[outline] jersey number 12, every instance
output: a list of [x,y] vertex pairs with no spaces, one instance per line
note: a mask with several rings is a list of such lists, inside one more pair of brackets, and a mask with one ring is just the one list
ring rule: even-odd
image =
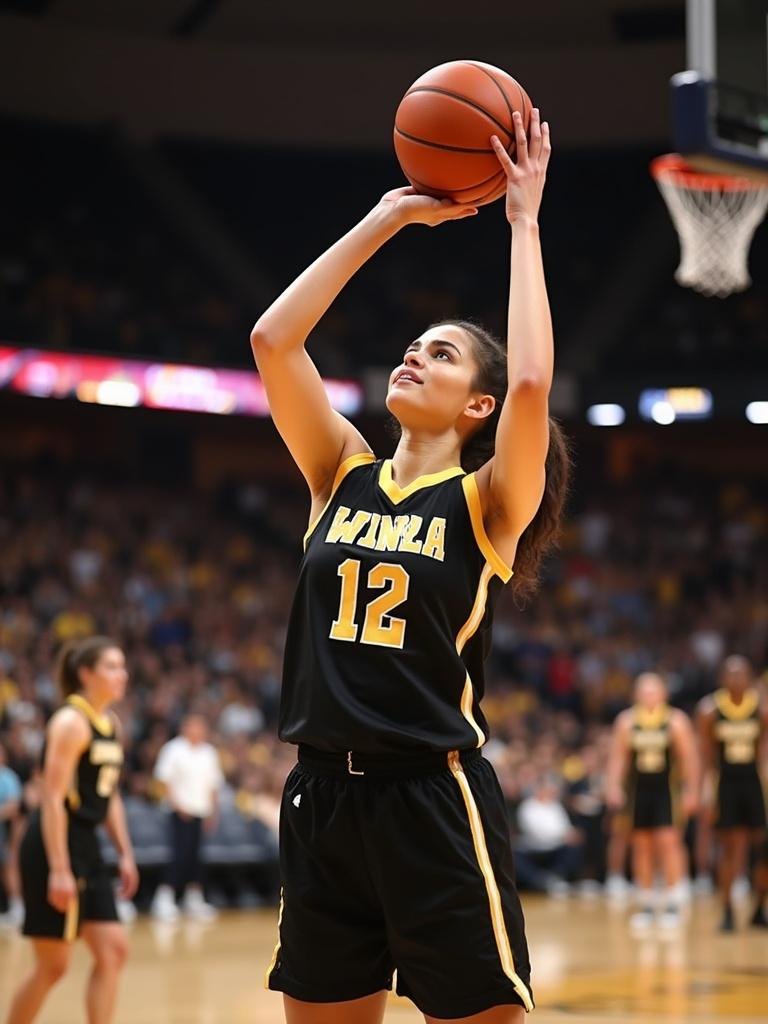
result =
[[[403,618],[390,616],[390,612],[407,599],[409,586],[409,575],[400,564],[378,563],[368,572],[367,589],[380,589],[389,586],[384,592],[371,600],[366,606],[360,643],[403,649],[406,622]],[[359,624],[355,621],[360,581],[361,562],[355,559],[348,559],[339,565],[337,573],[342,579],[340,600],[338,614],[331,627],[330,638],[351,643],[357,640]]]

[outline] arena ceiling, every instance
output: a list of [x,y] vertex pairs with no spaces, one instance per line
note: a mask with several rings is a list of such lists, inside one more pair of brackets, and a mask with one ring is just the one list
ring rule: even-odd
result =
[[257,0],[109,0],[0,0],[0,10],[44,18],[55,24],[159,36],[186,36],[226,44],[288,47],[307,46],[314,47],[410,50],[455,45],[458,35],[466,46],[487,46],[491,41],[520,35],[537,41],[537,48],[564,45],[620,45],[684,38],[685,3],[680,0],[587,0],[586,4],[567,0],[542,0],[530,6],[495,0],[471,0],[469,17],[467,0],[389,0],[385,3],[356,0],[296,0],[288,5]]

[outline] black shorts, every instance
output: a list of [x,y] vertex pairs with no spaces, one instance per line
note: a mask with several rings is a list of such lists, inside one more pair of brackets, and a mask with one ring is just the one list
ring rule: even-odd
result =
[[671,786],[664,780],[650,782],[639,778],[631,788],[629,806],[633,830],[657,829],[682,824],[677,819]]
[[58,912],[47,900],[48,862],[42,836],[39,812],[31,817],[21,845],[20,862],[25,918],[22,930],[24,935],[40,938],[56,938],[71,941],[77,937],[82,922],[90,921],[109,922],[118,920],[111,875],[102,858],[96,833],[93,827],[70,822],[68,841],[71,868],[77,882],[78,896],[71,904],[67,913]]
[[758,830],[766,828],[766,815],[765,796],[758,773],[755,771],[734,776],[726,772],[721,772],[717,789],[717,811],[715,827],[723,829],[734,828],[746,828],[752,830]]
[[347,1001],[392,988],[395,969],[397,994],[409,997],[424,1014],[446,1018],[473,1015],[496,1005],[520,1004],[531,1010],[530,969],[522,909],[516,892],[506,805],[491,764],[476,751],[448,755],[430,753],[405,759],[352,757],[352,769],[366,774],[350,775],[346,756],[300,750],[299,762],[287,779],[281,808],[280,857],[283,886],[278,945],[266,976],[266,986],[307,1002]]

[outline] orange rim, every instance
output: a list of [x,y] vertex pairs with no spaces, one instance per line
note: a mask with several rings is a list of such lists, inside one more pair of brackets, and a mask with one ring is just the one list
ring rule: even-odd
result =
[[708,191],[751,191],[763,189],[765,185],[754,179],[732,175],[709,173],[696,170],[679,154],[671,153],[656,158],[650,162],[651,175],[658,181],[666,181],[673,185],[691,190]]

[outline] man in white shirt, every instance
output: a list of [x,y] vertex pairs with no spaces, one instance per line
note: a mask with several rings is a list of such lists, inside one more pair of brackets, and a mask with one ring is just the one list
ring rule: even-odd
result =
[[203,899],[201,848],[203,828],[207,831],[215,827],[218,814],[218,797],[223,778],[217,751],[207,740],[208,732],[207,722],[201,714],[190,714],[182,721],[181,734],[164,745],[159,752],[154,774],[163,785],[167,802],[170,806],[171,858],[166,871],[165,882],[158,887],[152,902],[151,912],[153,916],[166,921],[177,920],[179,912],[175,899],[183,894],[183,906],[187,914],[198,919],[211,920],[215,915],[215,909]]
[[538,780],[534,793],[522,800],[517,812],[518,839],[515,845],[515,861],[518,880],[530,888],[556,895],[564,895],[569,889],[568,880],[576,874],[582,857],[582,836],[573,826],[560,798],[559,783],[545,776]]

